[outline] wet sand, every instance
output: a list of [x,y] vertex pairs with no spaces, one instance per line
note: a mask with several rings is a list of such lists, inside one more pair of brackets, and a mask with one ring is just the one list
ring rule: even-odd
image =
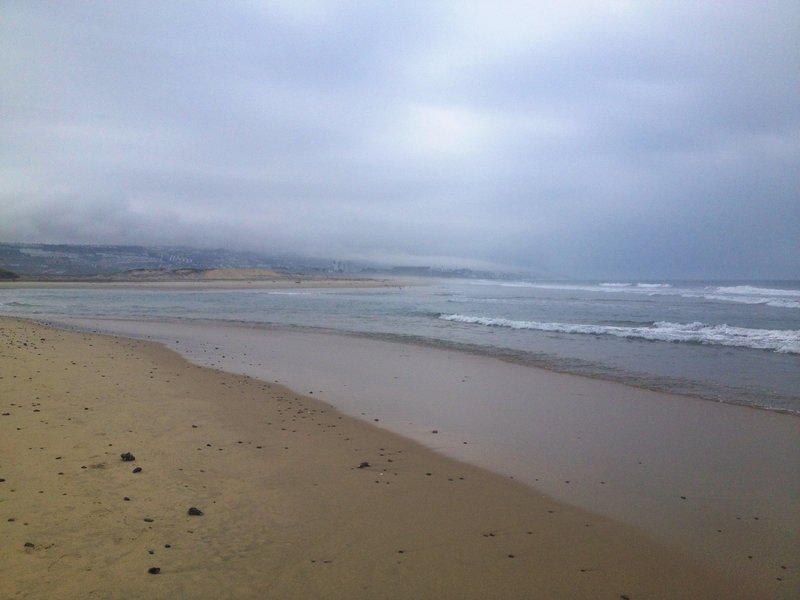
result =
[[[752,573],[726,572],[631,525],[561,503],[506,477],[448,458],[420,444],[341,413],[311,395],[301,396],[278,384],[192,365],[163,346],[142,341],[57,330],[3,318],[0,330],[0,598],[171,598],[175,597],[296,598],[791,598],[797,593],[796,564],[789,563]],[[189,507],[199,507],[203,516],[188,516]],[[126,451],[136,456],[132,461],[121,460]]]
[[60,319],[64,323],[161,341],[199,364],[282,383],[326,401],[350,415],[411,438],[439,452],[511,477],[566,503],[639,527],[654,538],[729,574],[743,574],[752,579],[776,579],[798,571],[800,528],[800,420],[795,416],[671,395],[504,362],[490,357],[313,330],[249,326],[216,322],[153,322],[112,319]]

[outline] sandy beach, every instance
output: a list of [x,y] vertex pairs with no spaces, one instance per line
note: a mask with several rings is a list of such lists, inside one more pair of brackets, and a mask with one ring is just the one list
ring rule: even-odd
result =
[[[795,598],[799,586],[795,563],[774,564],[755,573],[721,569],[632,525],[560,502],[508,477],[449,458],[418,443],[346,415],[310,395],[299,395],[280,384],[194,365],[160,344],[126,338],[70,332],[5,318],[0,321],[0,582],[2,598],[629,598]],[[204,514],[187,514],[193,506]]]
[[410,278],[384,277],[380,278],[362,277],[349,277],[341,275],[318,275],[278,273],[256,269],[210,269],[182,277],[174,275],[172,271],[154,274],[146,271],[137,277],[132,277],[125,273],[106,276],[62,278],[54,276],[50,278],[25,278],[18,280],[0,281],[0,289],[139,289],[176,290],[203,290],[310,289],[390,287],[404,285],[420,285],[419,280]]

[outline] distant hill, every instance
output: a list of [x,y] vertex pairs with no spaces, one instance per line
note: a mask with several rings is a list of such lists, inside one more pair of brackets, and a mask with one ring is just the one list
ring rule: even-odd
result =
[[68,277],[118,273],[139,269],[150,270],[205,269],[267,269],[284,272],[342,272],[342,266],[332,261],[267,256],[252,252],[243,252],[220,249],[201,249],[182,247],[157,247],[101,245],[24,244],[0,243],[0,269],[27,276],[64,276]]
[[252,252],[217,249],[202,249],[179,246],[166,246],[150,247],[140,246],[0,243],[0,279],[27,278],[74,278],[124,280],[163,280],[167,278],[184,280],[201,279],[257,279],[273,277],[277,274],[303,273],[310,275],[338,274],[367,276],[390,275],[405,277],[508,279],[518,279],[526,276],[520,274],[425,266],[378,266],[333,259],[323,259],[286,255],[270,256]]

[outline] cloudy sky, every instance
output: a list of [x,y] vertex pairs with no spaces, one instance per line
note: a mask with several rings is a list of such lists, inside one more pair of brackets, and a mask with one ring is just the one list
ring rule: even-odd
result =
[[727,277],[800,278],[800,2],[778,1],[432,1],[58,1],[4,0],[0,6],[0,241],[159,244],[183,244],[415,264],[513,267],[552,277]]

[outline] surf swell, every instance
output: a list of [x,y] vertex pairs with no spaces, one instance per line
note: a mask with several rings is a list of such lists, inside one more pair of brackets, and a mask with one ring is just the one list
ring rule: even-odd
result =
[[780,353],[800,354],[800,330],[774,330],[745,328],[726,325],[709,325],[698,322],[689,323],[655,322],[651,326],[630,327],[588,324],[578,324],[512,320],[503,318],[496,318],[455,314],[441,314],[439,318],[446,321],[494,327],[572,334],[605,335],[624,338],[654,341],[692,343],[750,348],[768,350]]

